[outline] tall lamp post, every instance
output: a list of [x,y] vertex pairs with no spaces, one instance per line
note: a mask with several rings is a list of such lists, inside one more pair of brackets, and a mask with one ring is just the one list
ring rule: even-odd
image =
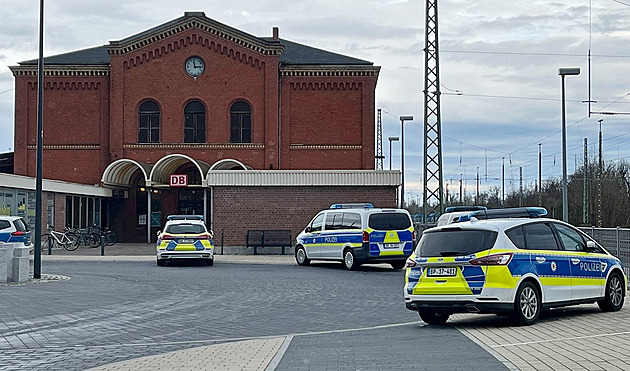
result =
[[401,189],[400,208],[404,208],[404,176],[405,172],[404,167],[404,121],[413,121],[413,116],[400,116],[399,118],[401,122]]
[[565,76],[570,75],[580,75],[580,68],[558,68],[558,75],[561,76],[562,100],[562,172],[563,176],[562,183],[563,221],[568,223],[568,201],[567,178],[567,164],[566,141],[566,118],[565,95]]
[[395,141],[399,141],[399,137],[388,137],[389,143],[389,170],[393,169],[392,168],[392,142]]

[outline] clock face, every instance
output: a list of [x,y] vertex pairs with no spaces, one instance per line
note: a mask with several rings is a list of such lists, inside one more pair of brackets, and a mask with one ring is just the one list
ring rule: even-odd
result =
[[205,68],[205,63],[200,57],[194,56],[187,59],[185,65],[185,69],[187,74],[192,77],[195,78],[199,76],[204,72]]

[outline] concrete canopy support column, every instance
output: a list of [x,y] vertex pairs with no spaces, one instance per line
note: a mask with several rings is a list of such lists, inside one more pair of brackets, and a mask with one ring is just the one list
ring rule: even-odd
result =
[[147,243],[150,244],[151,242],[151,195],[152,191],[151,190],[147,188],[147,216],[146,220],[147,224]]

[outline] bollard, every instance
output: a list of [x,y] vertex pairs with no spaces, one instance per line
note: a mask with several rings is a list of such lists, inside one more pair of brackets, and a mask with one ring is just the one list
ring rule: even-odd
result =
[[50,235],[47,240],[48,248],[47,246],[48,251],[48,255],[52,255],[52,251],[53,239],[52,235]]
[[100,236],[100,255],[103,256],[105,255],[105,236],[106,235],[102,234]]
[[29,278],[29,247],[16,247],[13,251],[13,259],[12,269],[13,267],[12,277],[11,281],[20,283],[27,282]]
[[0,246],[0,283],[11,282],[13,259],[13,253],[14,245],[9,243],[2,243]]
[[224,232],[222,228],[221,233],[221,255],[223,255],[224,251],[224,244],[223,240],[224,236]]

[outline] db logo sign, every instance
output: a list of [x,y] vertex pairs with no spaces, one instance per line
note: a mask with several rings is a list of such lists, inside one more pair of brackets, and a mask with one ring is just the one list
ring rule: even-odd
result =
[[172,174],[174,175],[170,175],[170,186],[173,187],[187,187],[188,183],[188,175],[186,174]]

